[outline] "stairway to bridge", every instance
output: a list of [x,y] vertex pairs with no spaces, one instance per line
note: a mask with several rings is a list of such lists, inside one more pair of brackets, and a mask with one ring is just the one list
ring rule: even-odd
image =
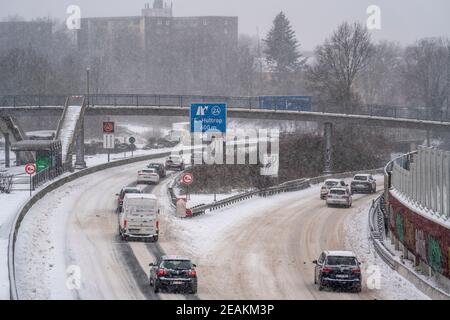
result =
[[61,141],[62,151],[62,156],[63,162],[72,162],[72,155],[76,141],[76,138],[81,129],[82,130],[84,114],[86,107],[85,100],[85,96],[69,96],[66,100],[63,113],[59,121],[57,129],[56,138]]

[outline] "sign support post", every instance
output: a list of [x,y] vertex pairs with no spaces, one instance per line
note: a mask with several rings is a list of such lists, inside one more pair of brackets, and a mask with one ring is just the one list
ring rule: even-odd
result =
[[30,184],[29,188],[30,194],[30,198],[32,195],[32,191],[33,187],[32,180],[32,176],[36,171],[36,165],[32,163],[30,163],[25,166],[25,171],[29,176],[29,180]]
[[110,161],[110,150],[115,148],[114,147],[115,142],[114,133],[115,123],[112,121],[104,121],[103,123],[104,143],[104,149],[107,149],[107,154],[108,164]]

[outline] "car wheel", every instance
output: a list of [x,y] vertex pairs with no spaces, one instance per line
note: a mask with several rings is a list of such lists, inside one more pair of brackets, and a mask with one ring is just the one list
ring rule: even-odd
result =
[[154,236],[153,238],[153,242],[157,242],[158,240],[158,236]]
[[322,283],[323,282],[320,282],[318,288],[319,291],[323,291],[324,287]]
[[158,283],[155,281],[153,285],[154,287],[154,293],[158,293],[160,292],[160,288]]
[[359,285],[355,287],[354,290],[356,293],[360,293],[362,290],[361,285]]
[[197,286],[191,286],[190,290],[189,291],[190,294],[196,294],[197,292]]

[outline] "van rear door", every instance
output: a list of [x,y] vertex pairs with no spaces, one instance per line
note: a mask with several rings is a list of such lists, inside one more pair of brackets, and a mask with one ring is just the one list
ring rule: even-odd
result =
[[128,227],[128,231],[130,234],[141,235],[157,235],[157,210],[155,206],[150,206],[146,204],[138,205],[140,204],[131,204],[128,208],[127,217]]

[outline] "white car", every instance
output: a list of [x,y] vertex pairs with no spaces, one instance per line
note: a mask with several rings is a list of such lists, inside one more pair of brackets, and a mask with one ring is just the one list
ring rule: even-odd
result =
[[331,188],[335,187],[339,187],[348,188],[348,184],[346,184],[344,180],[336,179],[326,179],[320,190],[320,199],[324,200],[325,199],[326,199],[328,193]]
[[165,162],[165,167],[167,170],[176,169],[182,171],[186,168],[185,167],[184,161],[182,156],[178,155],[170,155]]
[[137,172],[137,183],[148,183],[155,184],[159,183],[160,177],[158,171],[154,168],[145,168]]
[[352,196],[349,191],[348,188],[342,187],[333,187],[328,192],[326,200],[327,206],[343,206],[347,208],[351,207],[352,203]]

